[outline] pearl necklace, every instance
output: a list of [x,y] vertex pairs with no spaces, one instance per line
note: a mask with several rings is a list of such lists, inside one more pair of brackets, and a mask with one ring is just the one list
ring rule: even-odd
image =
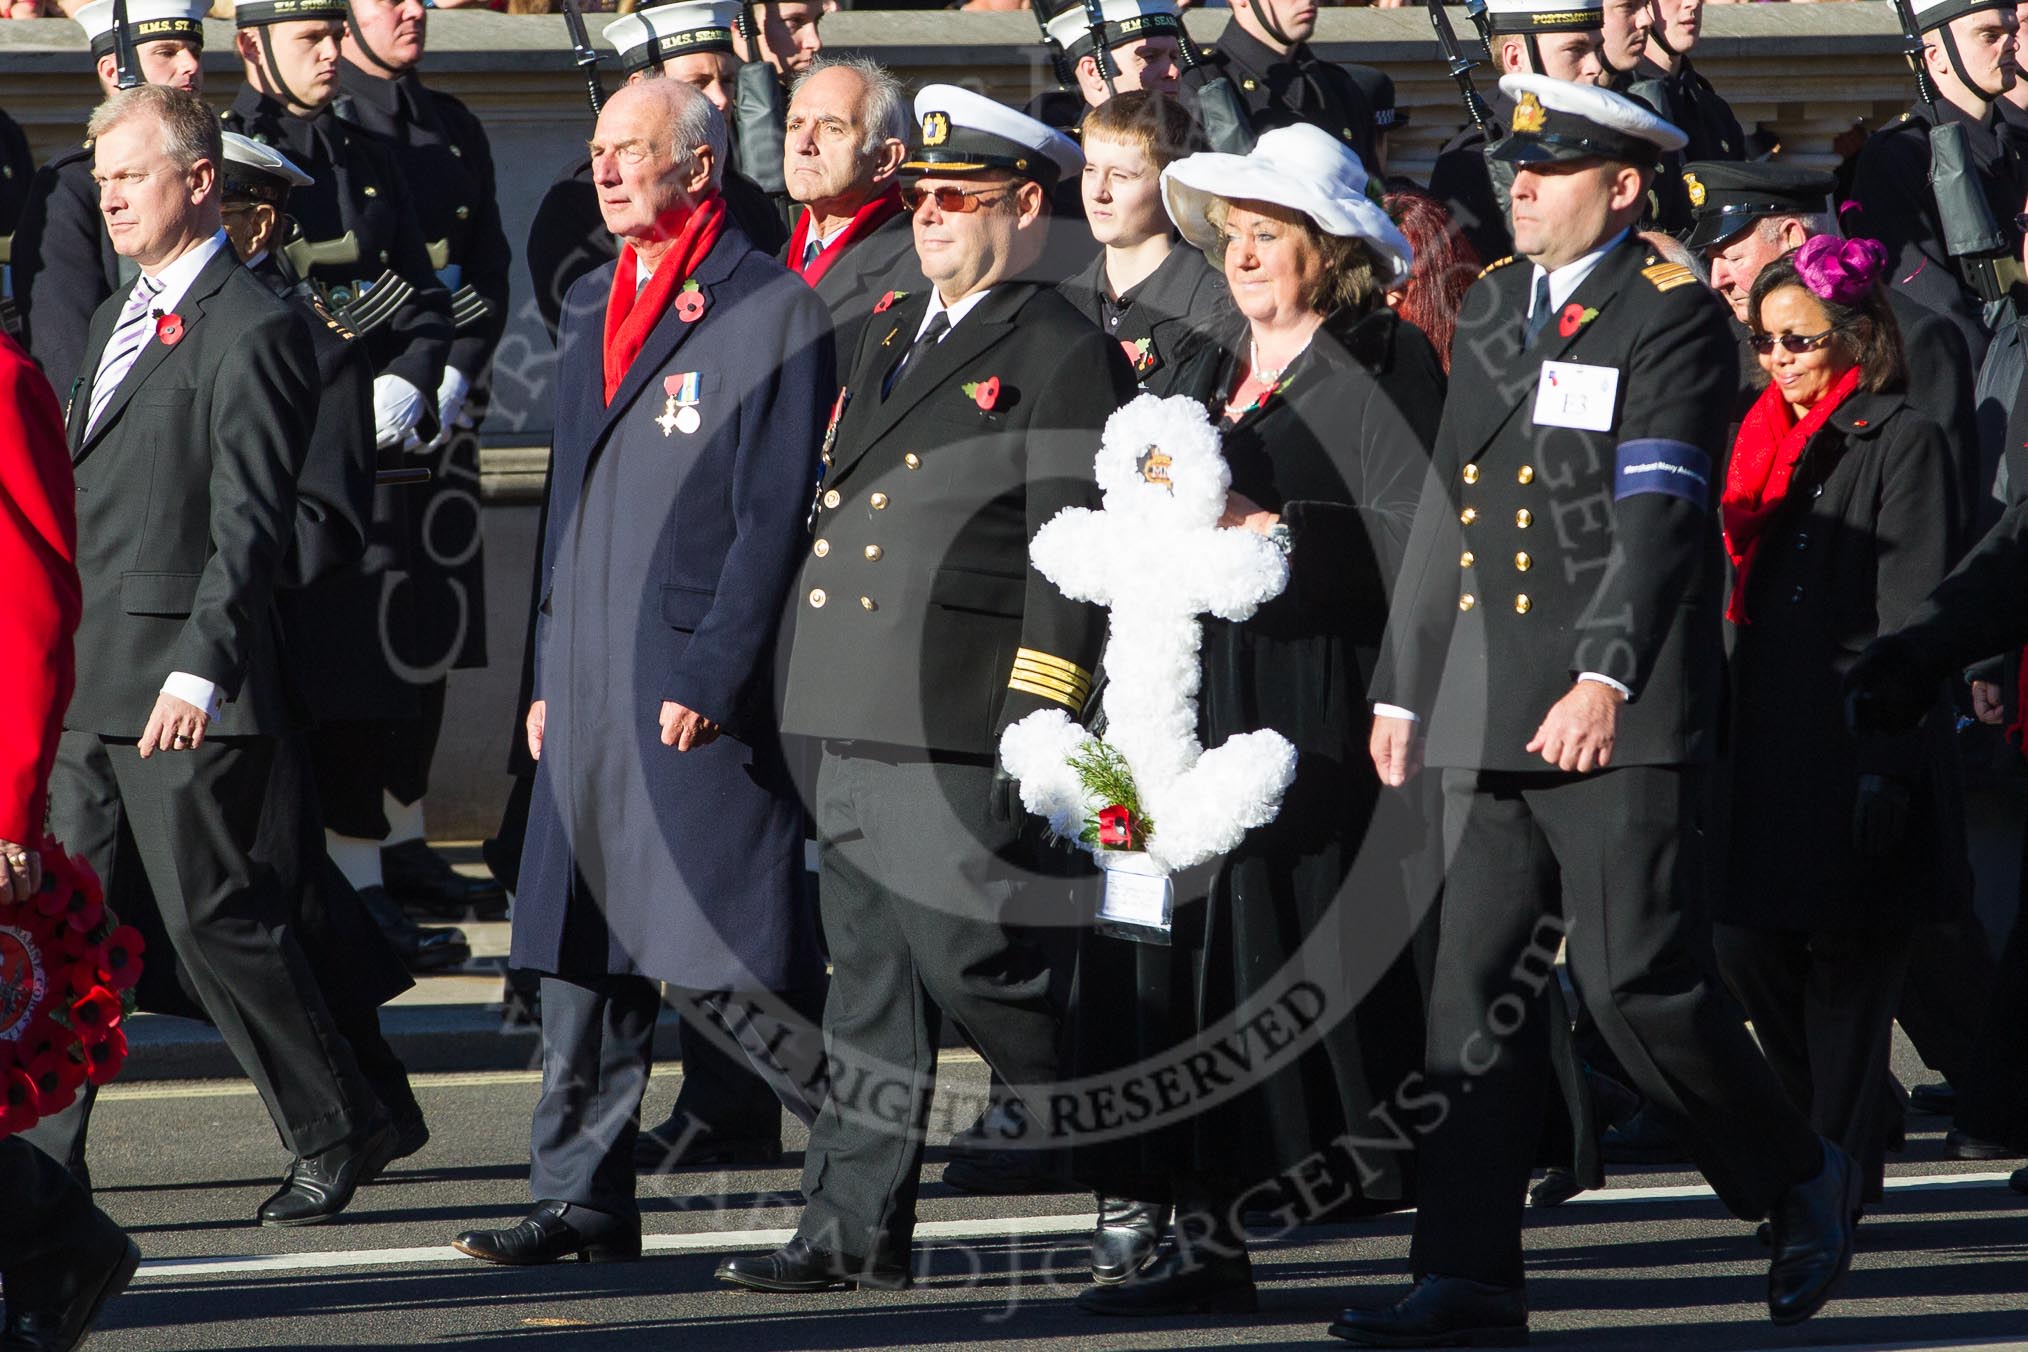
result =
[[1309,344],[1308,338],[1292,357],[1280,367],[1269,369],[1262,366],[1258,357],[1257,342],[1250,335],[1248,363],[1253,379],[1265,385],[1272,386],[1278,383],[1282,375],[1307,348]]

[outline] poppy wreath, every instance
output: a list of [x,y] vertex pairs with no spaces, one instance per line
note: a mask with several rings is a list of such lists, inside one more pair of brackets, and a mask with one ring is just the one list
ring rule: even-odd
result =
[[119,1074],[128,1053],[122,1022],[131,1009],[145,942],[137,930],[121,924],[105,904],[99,879],[89,865],[46,839],[39,847],[45,873],[40,891],[22,902],[0,904],[0,1138],[20,1132],[71,1105],[83,1084],[103,1085]]

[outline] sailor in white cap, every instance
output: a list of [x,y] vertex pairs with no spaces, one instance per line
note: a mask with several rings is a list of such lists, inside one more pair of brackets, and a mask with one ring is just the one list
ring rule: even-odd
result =
[[[1070,66],[1083,106],[1095,107],[1117,93],[1145,89],[1174,94],[1179,83],[1181,18],[1174,0],[1101,0],[1102,26],[1095,32],[1088,10],[1075,0],[1049,19],[1045,29]],[[1111,80],[1101,73],[1099,65],[1101,43],[1108,56]]]
[[[99,192],[92,178],[92,147],[89,141],[52,159],[30,180],[12,247],[11,284],[31,352],[59,392],[67,389],[78,372],[91,314],[112,292],[132,286],[133,271],[113,251],[98,208]],[[203,93],[201,53],[205,0],[130,0],[127,18],[142,81]],[[113,0],[96,0],[78,9],[75,18],[89,37],[99,85],[108,96],[117,88]]]
[[[1487,14],[1496,66],[1502,73],[1532,73],[1581,84],[1599,84],[1606,78],[1601,56],[1602,0],[1488,0]],[[1488,164],[1486,139],[1476,125],[1467,125],[1440,153],[1429,178],[1430,192],[1449,207],[1454,222],[1484,261],[1503,256],[1512,250],[1507,221],[1506,185],[1512,174],[1503,164]],[[1504,127],[1509,108],[1496,96],[1492,119]]]
[[1446,839],[1453,842],[1425,1047],[1429,1087],[1451,1110],[1421,1141],[1412,1293],[1387,1310],[1347,1309],[1330,1331],[1361,1346],[1514,1345],[1527,1338],[1520,1217],[1538,1123],[1549,1074],[1540,981],[1515,982],[1540,944],[1568,936],[1567,962],[1600,1033],[1645,1099],[1670,1122],[1729,1210],[1745,1220],[1771,1220],[1768,1314],[1779,1325],[1810,1318],[1832,1295],[1850,1262],[1861,1180],[1846,1152],[1815,1134],[1755,1046],[1737,1004],[1707,974],[1690,938],[1702,873],[1697,822],[1723,681],[1720,617],[1726,587],[1714,513],[1737,366],[1725,311],[1690,269],[1658,257],[1635,232],[1658,157],[1683,145],[1682,132],[1624,96],[1535,76],[1507,75],[1501,89],[1515,101],[1511,133],[1495,151],[1514,162],[1514,238],[1523,258],[1493,264],[1465,298],[1433,468],[1444,490],[1424,493],[1407,548],[1391,655],[1379,665],[1371,753],[1384,783],[1403,785],[1419,763],[1442,773]]
[[[1081,168],[1078,147],[1053,129],[965,89],[931,84],[914,101],[919,134],[903,167],[926,290],[880,297],[855,354],[840,356],[844,382],[821,457],[825,467],[800,582],[781,728],[822,743],[817,818],[821,901],[833,970],[823,1033],[855,1086],[832,1098],[812,1126],[805,1167],[807,1203],[794,1239],[773,1253],[726,1259],[719,1279],[756,1290],[798,1292],[909,1282],[924,1121],[937,1062],[934,1029],[945,1015],[961,1023],[1005,1082],[1018,1090],[1054,1081],[1059,1023],[1046,952],[1016,928],[1024,915],[1022,810],[995,757],[1002,729],[1042,708],[1077,714],[1091,693],[1100,637],[1097,613],[1067,601],[1032,569],[1026,547],[1035,526],[1067,507],[1096,502],[1092,462],[1106,418],[1135,391],[1122,351],[1051,288],[1028,278],[1049,219],[1049,189]],[[878,1101],[891,1093],[903,1104],[883,1121]],[[1046,1121],[1047,1105],[1033,1103],[1027,1122]]]
[[[2028,166],[2018,146],[2022,114],[2002,97],[2018,83],[2016,8],[2005,0],[1915,0],[1914,11],[1925,41],[1924,66],[1937,98],[1933,108],[1922,100],[1870,137],[1857,157],[1851,193],[1861,212],[1845,222],[1848,233],[1879,239],[1891,251],[1893,287],[1950,316],[1966,335],[1976,369],[1990,338],[1985,311],[1993,300],[2019,291],[2021,236],[2014,222],[2028,196]],[[1932,185],[1932,131],[1962,141],[1965,168]],[[2002,239],[1997,249],[1954,257],[1946,246],[1948,238],[1982,234],[1989,223]],[[1940,203],[1950,203],[1953,219],[1946,222]],[[1975,219],[1982,202],[1990,222]]]

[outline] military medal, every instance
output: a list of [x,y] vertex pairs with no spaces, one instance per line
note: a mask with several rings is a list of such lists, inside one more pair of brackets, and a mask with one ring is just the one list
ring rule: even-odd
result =
[[667,397],[664,412],[655,420],[667,438],[678,430],[687,435],[694,434],[701,425],[697,394],[700,373],[693,371],[665,377],[664,386]]

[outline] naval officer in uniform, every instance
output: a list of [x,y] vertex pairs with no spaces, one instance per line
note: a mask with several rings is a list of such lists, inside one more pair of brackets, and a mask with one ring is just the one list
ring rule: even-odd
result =
[[1054,707],[1077,713],[1089,696],[1104,617],[1067,599],[1028,565],[1031,536],[1062,508],[1096,502],[1092,465],[1104,421],[1135,389],[1124,355],[1053,290],[1022,277],[1040,255],[1052,189],[1082,166],[1076,145],[1047,126],[961,88],[930,84],[915,99],[920,136],[904,166],[926,290],[880,301],[834,411],[788,661],[783,730],[824,742],[814,799],[820,854],[820,904],[834,968],[824,1023],[836,1091],[812,1128],[802,1188],[808,1201],[795,1238],[772,1254],[727,1259],[718,1275],[731,1284],[777,1292],[907,1283],[923,1137],[943,1017],[958,1020],[1017,1095],[1054,1078],[1058,1029],[1046,953],[1007,929],[1019,896],[1022,807],[995,760],[1001,730],[1030,711]]
[[1684,134],[1629,98],[1539,76],[1506,75],[1500,87],[1516,104],[1500,153],[1515,163],[1513,227],[1525,260],[1494,263],[1466,297],[1434,463],[1401,574],[1391,647],[1376,684],[1372,755],[1384,782],[1405,785],[1418,757],[1441,769],[1449,867],[1427,1028],[1426,1074],[1450,1109],[1424,1139],[1411,1294],[1387,1310],[1347,1309],[1331,1331],[1358,1345],[1398,1347],[1526,1337],[1520,1227],[1535,1138],[1512,1124],[1537,1122],[1549,1084],[1544,990],[1562,938],[1571,974],[1604,1039],[1737,1216],[1772,1222],[1768,1308],[1776,1323],[1796,1323],[1820,1309],[1849,1266],[1861,1182],[1848,1155],[1811,1131],[1755,1048],[1739,1009],[1707,975],[1689,930],[1700,870],[1698,807],[1718,722],[1723,571],[1714,511],[1735,365],[1724,311],[1688,268],[1657,258],[1634,232],[1661,155],[1682,148]]

